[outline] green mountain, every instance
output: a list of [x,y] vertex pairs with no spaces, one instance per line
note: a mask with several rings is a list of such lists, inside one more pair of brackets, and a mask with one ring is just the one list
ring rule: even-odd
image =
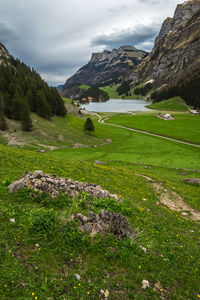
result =
[[22,123],[22,129],[27,131],[31,130],[31,126],[30,111],[35,113],[44,118],[49,119],[54,115],[65,116],[66,112],[63,100],[55,88],[49,87],[47,83],[43,80],[37,72],[18,60],[13,58],[3,44],[0,44],[0,107],[1,115],[11,119],[20,120]]

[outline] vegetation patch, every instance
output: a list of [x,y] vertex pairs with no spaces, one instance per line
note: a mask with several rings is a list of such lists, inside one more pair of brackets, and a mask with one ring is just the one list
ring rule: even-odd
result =
[[188,111],[188,107],[187,106],[181,97],[173,97],[173,98],[166,100],[165,100],[145,106],[148,107],[146,108],[153,109],[167,111],[178,111],[183,112]]

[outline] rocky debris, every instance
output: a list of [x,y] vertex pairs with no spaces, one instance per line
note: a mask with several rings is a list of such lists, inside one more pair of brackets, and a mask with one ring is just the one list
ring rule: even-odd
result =
[[157,118],[165,120],[175,120],[175,116],[174,118],[171,114],[166,114],[158,113],[157,116]]
[[186,178],[188,179],[184,179],[183,182],[189,184],[196,185],[200,186],[200,179],[198,178]]
[[108,299],[109,295],[110,294],[108,290],[105,290],[101,289],[100,292],[100,299],[104,300],[103,299],[105,300]]
[[107,139],[104,141],[108,144],[111,144],[112,143],[112,139]]
[[94,163],[94,164],[99,165],[104,165],[106,163],[96,160]]
[[21,178],[21,179],[9,185],[8,189],[10,193],[16,192],[26,187],[30,188],[36,191],[42,192],[47,191],[50,195],[50,196],[54,198],[58,196],[60,192],[74,197],[80,193],[80,192],[84,192],[90,195],[94,198],[98,198],[109,197],[114,198],[116,201],[121,202],[121,198],[115,194],[112,194],[107,191],[102,189],[101,186],[95,184],[78,182],[68,178],[60,178],[56,175],[51,176],[47,174],[40,170],[32,173],[27,171]]
[[14,193],[24,188],[25,188],[25,183],[23,179],[21,179],[9,185],[8,190],[10,193]]
[[79,274],[75,273],[74,276],[76,279],[76,280],[80,281],[81,280],[81,276]]
[[87,148],[90,146],[79,143],[75,143],[77,144],[74,144],[73,148],[76,148],[74,149],[79,148]]
[[15,219],[13,218],[12,217],[9,221],[12,223],[15,223]]
[[47,151],[43,149],[38,149],[40,150],[36,150],[36,152],[42,153],[46,153]]
[[145,289],[149,287],[150,286],[149,281],[145,280],[143,280],[142,283],[142,289]]
[[190,113],[194,115],[199,115],[199,112],[196,110],[190,110]]
[[135,237],[135,234],[131,228],[129,223],[126,217],[119,213],[115,213],[104,210],[101,210],[99,214],[96,215],[93,213],[91,211],[87,217],[81,214],[71,215],[71,219],[75,220],[79,220],[79,228],[81,231],[88,232],[92,236],[98,233],[103,234],[107,233],[112,234],[113,234],[119,239],[128,237],[133,238]]

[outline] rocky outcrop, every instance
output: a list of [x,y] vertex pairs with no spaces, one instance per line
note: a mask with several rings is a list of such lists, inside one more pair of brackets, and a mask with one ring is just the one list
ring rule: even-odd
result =
[[8,189],[10,193],[16,192],[26,187],[32,189],[36,191],[43,192],[45,191],[49,193],[52,198],[56,198],[60,192],[69,195],[73,197],[77,196],[79,193],[84,192],[90,195],[94,198],[98,198],[109,197],[113,198],[117,201],[121,201],[120,197],[114,194],[109,193],[107,190],[103,190],[100,186],[95,184],[78,182],[68,178],[60,178],[55,175],[50,176],[50,175],[44,173],[40,170],[41,171],[36,171],[32,173],[27,171],[21,178],[21,179],[9,185]]
[[193,185],[200,186],[200,179],[198,178],[188,178],[183,180],[184,183]]
[[109,211],[103,210],[101,210],[99,214],[95,215],[94,213],[90,212],[88,217],[85,216],[81,214],[79,214],[73,215],[69,218],[75,220],[79,220],[79,229],[83,231],[91,234],[91,236],[92,236],[98,233],[101,234],[105,234],[107,233],[112,234],[119,239],[128,237],[130,238],[134,238],[135,234],[131,228],[129,223],[126,217],[119,213],[114,213]]
[[93,53],[91,59],[88,64],[79,69],[75,75],[68,79],[62,89],[61,93],[64,97],[69,94],[69,89],[76,84],[81,85],[81,84],[90,85],[101,85],[103,84],[108,85],[112,83],[117,83],[120,79],[121,76],[125,75],[127,71],[132,69],[136,65],[146,56],[147,56],[147,52],[139,50],[132,46],[123,46],[118,49],[114,49],[111,51],[106,50],[101,53]]
[[4,59],[9,59],[10,57],[10,55],[8,51],[5,46],[1,43],[0,44],[0,64],[4,61],[6,60]]
[[149,77],[153,78],[159,85],[173,83],[182,78],[187,78],[200,68],[200,37],[199,33],[200,27],[200,0],[189,0],[177,6],[175,13],[173,18],[167,18],[164,22],[162,26],[158,37],[156,38],[154,48],[146,59],[136,67],[129,77],[134,82],[142,81]]

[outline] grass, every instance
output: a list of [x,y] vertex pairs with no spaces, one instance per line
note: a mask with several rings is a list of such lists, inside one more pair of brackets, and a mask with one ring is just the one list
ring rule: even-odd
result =
[[[163,183],[166,188],[177,192],[183,197],[184,201],[196,209],[200,209],[198,193],[199,188],[183,183],[183,179],[190,177],[200,178],[200,161],[199,150],[191,146],[182,145],[109,126],[100,124],[94,118],[95,132],[92,136],[83,133],[82,128],[85,119],[69,115],[65,118],[56,118],[49,122],[36,118],[34,123],[35,131],[30,135],[30,139],[43,139],[37,130],[43,130],[47,135],[42,137],[54,145],[71,145],[77,141],[90,145],[90,148],[78,149],[67,148],[38,154],[33,148],[27,149],[7,146],[0,143],[0,299],[70,299],[99,299],[100,289],[109,290],[109,299],[158,299],[162,297],[174,299],[197,299],[200,292],[199,287],[200,278],[199,273],[200,262],[199,255],[199,223],[189,220],[161,205],[157,205],[159,196],[147,180],[134,174],[138,173],[149,176]],[[85,182],[92,182],[122,197],[124,203],[116,203],[112,199],[94,200],[83,193],[74,199],[61,195],[55,201],[45,194],[32,197],[28,189],[9,195],[7,187],[9,183],[19,179],[26,170],[33,171],[41,168],[44,172]],[[126,239],[120,241],[109,235],[91,237],[78,231],[76,223],[68,221],[69,215],[80,212],[86,215],[91,211],[98,213],[101,208],[125,214],[138,237],[133,241]],[[186,136],[192,141],[199,142],[199,118],[188,114],[176,114],[176,122],[159,122],[152,113],[115,117],[111,120],[129,126],[136,126],[182,138]],[[104,142],[108,138],[112,138],[112,144],[95,148],[91,145]],[[150,288],[145,290],[141,289],[141,283],[144,279],[150,281]],[[56,138],[58,134],[63,134],[64,142],[59,142]],[[104,161],[106,165],[94,165],[96,159]],[[80,282],[74,278],[76,272],[82,277]],[[162,286],[155,291],[154,286],[159,281]],[[142,251],[141,246],[147,248],[147,255]],[[8,222],[10,218],[15,218],[15,223]]]
[[175,138],[195,143],[200,144],[200,116],[194,116],[188,113],[172,113],[175,117],[175,121],[169,121],[163,120],[156,118],[157,114],[153,113],[138,113],[134,116],[126,115],[121,115],[110,118],[107,122],[115,123],[117,124],[126,126],[132,128],[139,129],[159,134],[166,136]]
[[160,102],[155,103],[145,106],[151,109],[161,110],[168,111],[181,111],[185,112],[188,111],[188,108],[184,101],[181,97],[176,97],[166,100],[164,100]]

